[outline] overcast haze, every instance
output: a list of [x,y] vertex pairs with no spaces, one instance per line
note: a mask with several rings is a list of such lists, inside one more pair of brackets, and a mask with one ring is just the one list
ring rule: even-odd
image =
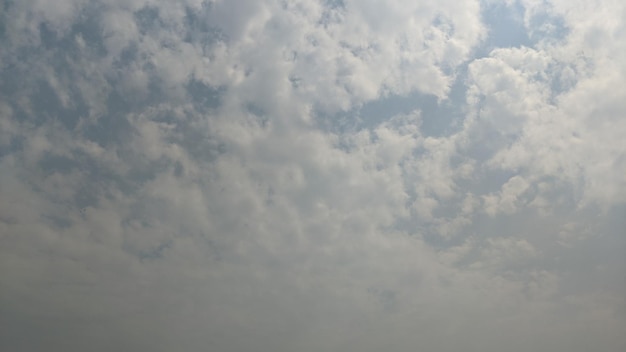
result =
[[467,352],[626,352],[626,2],[618,0],[394,0],[213,0],[0,0],[0,351],[31,351],[402,352],[406,351]]

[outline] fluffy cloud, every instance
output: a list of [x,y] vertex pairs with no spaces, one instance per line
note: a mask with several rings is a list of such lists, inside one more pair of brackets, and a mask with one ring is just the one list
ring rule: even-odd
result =
[[[612,351],[626,348],[623,215],[626,206],[625,105],[624,5],[612,1],[573,2],[405,1],[76,1],[7,1],[0,16],[0,243],[0,346],[7,350],[155,350],[366,351],[411,349],[490,351],[503,350]],[[520,38],[497,34],[494,13],[507,14],[505,26],[520,29]]]

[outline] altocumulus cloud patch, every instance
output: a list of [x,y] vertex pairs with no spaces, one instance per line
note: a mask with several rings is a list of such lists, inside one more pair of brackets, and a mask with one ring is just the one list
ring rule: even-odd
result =
[[375,351],[384,350],[481,351],[620,351],[626,349],[626,304],[624,214],[626,206],[626,120],[624,4],[613,1],[564,2],[560,1],[255,1],[112,1],[67,0],[61,1],[4,1],[0,15],[0,347],[11,351],[208,350],[223,351]]

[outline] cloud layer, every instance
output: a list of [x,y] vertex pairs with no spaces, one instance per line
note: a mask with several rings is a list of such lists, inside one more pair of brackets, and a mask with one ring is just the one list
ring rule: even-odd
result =
[[405,351],[410,350],[467,351],[620,351],[626,349],[626,222],[626,88],[626,6],[618,1],[312,1],[159,1],[5,1],[0,17],[0,347],[13,351],[207,350],[224,351]]

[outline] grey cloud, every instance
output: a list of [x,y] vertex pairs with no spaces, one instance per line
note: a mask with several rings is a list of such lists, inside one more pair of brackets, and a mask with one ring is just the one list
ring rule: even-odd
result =
[[424,349],[440,351],[497,351],[502,350],[613,351],[625,348],[624,214],[623,102],[624,59],[622,4],[592,0],[581,10],[561,1],[496,4],[490,1],[110,1],[67,1],[24,1],[3,3],[0,65],[0,350],[70,350],[363,351]]

